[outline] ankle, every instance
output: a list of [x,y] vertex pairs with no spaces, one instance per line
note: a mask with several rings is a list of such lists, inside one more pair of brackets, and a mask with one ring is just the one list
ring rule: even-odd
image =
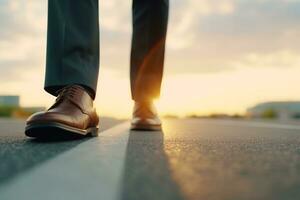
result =
[[153,104],[153,100],[151,99],[147,99],[149,100],[135,100],[133,101],[137,104],[145,105],[149,105]]
[[[79,84],[81,85],[77,85],[79,86],[82,87],[85,91],[86,92],[88,93],[90,97],[94,100],[95,98],[95,94],[94,90],[87,86],[83,85]],[[74,84],[76,85],[78,84]]]

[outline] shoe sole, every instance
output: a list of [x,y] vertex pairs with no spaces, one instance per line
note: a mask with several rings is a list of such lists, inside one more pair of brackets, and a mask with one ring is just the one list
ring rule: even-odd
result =
[[144,131],[160,131],[162,130],[162,126],[160,125],[154,125],[138,124],[131,124],[131,128],[130,128],[131,130]]
[[64,124],[58,123],[53,123],[55,122],[51,123],[31,124],[30,124],[25,127],[25,135],[29,137],[38,138],[43,138],[47,139],[56,138],[72,138],[88,136],[94,137],[98,136],[98,127],[92,127],[85,130],[86,129],[81,129],[75,128]]

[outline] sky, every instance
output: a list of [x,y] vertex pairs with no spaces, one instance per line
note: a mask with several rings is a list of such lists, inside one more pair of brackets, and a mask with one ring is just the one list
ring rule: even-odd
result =
[[[247,108],[264,101],[300,100],[300,0],[170,0],[170,20],[168,31],[164,77],[161,98],[156,101],[161,114],[184,116],[194,114],[204,115],[214,113],[243,114]],[[21,96],[21,106],[50,106],[55,98],[43,91],[45,68],[46,31],[47,21],[47,1],[41,0],[0,0],[0,94],[16,94]],[[121,0],[100,1],[100,44],[101,48],[100,70],[97,94],[95,104],[100,115],[119,117],[119,118],[131,116],[132,102],[130,97],[129,76],[129,61],[131,34],[131,1]]]

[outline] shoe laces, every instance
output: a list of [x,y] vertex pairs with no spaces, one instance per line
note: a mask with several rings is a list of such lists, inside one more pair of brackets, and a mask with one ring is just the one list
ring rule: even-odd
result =
[[62,103],[64,99],[72,99],[76,96],[77,90],[78,89],[77,86],[71,85],[64,87],[61,89],[57,91],[58,96],[57,97],[54,104],[48,109],[48,110],[52,109],[56,107],[61,103]]
[[57,99],[55,100],[58,101],[62,98],[64,97],[65,99],[65,97],[70,98],[74,98],[75,94],[76,96],[77,91],[77,87],[73,85],[69,85],[71,86],[67,86],[57,91],[58,95]]

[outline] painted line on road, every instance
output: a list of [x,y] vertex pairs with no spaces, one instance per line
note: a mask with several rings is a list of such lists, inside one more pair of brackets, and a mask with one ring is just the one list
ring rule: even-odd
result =
[[211,123],[216,123],[216,122],[220,124],[228,125],[239,126],[254,127],[259,128],[277,128],[281,129],[296,130],[300,130],[300,125],[281,124],[270,123],[264,122],[258,122],[240,121],[236,121],[222,120],[218,120]]
[[28,199],[33,200],[63,200],[70,199],[74,200],[91,199],[99,199],[112,200],[119,199],[121,187],[123,171],[129,134],[129,123],[125,122],[101,133],[98,138],[93,138],[64,153],[21,174],[10,181],[5,185],[1,186],[0,191],[0,200]]

